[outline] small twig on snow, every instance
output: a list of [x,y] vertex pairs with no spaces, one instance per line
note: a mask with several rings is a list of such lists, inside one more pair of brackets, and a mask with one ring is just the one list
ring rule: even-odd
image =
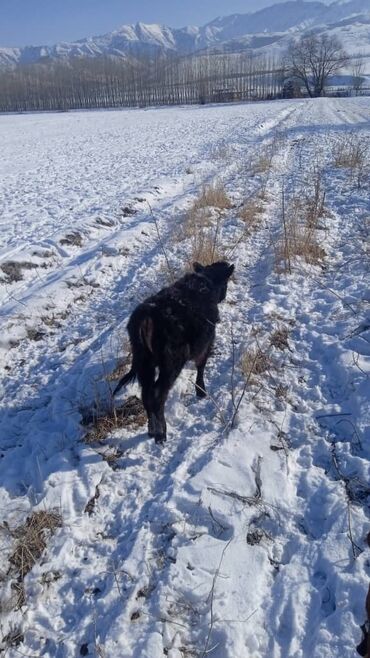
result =
[[231,538],[224,547],[222,551],[219,563],[217,568],[213,577],[211,589],[209,595],[207,601],[210,601],[210,622],[208,632],[204,649],[201,655],[201,658],[205,658],[205,657],[209,652],[209,644],[212,631],[215,622],[214,615],[214,609],[213,605],[214,601],[214,595],[217,578],[218,578],[225,553],[231,542],[233,538]]
[[160,233],[159,228],[158,222],[154,214],[151,206],[149,202],[147,201],[155,226],[159,243],[160,246],[164,256],[169,273],[171,277],[172,281],[175,281],[175,276],[172,268],[169,261],[166,250],[164,246],[163,240]]

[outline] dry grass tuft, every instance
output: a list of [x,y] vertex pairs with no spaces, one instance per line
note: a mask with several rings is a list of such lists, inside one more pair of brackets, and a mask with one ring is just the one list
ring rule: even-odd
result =
[[0,649],[1,651],[1,647],[7,654],[7,649],[14,647],[17,647],[24,642],[24,637],[23,633],[19,627],[14,627],[8,632],[6,636],[4,636],[1,643]]
[[66,234],[65,237],[60,239],[60,244],[63,245],[76,246],[81,247],[83,242],[81,234],[77,231],[73,231],[73,232]]
[[[320,225],[320,220],[328,214],[325,204],[326,193],[323,185],[321,173],[319,169],[316,169],[313,174],[312,178],[307,182],[307,190],[303,195],[303,202],[301,202],[300,209],[307,227],[316,229],[323,228]],[[297,196],[295,201],[299,208],[299,200]]]
[[225,250],[221,243],[218,227],[210,231],[200,231],[194,234],[191,240],[190,248],[187,257],[190,268],[195,260],[205,266],[210,265],[215,262],[222,260],[227,260]]
[[288,396],[289,387],[288,386],[281,383],[280,383],[276,386],[275,391],[275,395],[277,399],[283,400],[287,400]]
[[320,265],[326,256],[326,252],[318,243],[314,230],[309,230],[305,227],[291,224],[286,237],[278,240],[275,246],[275,256],[276,268],[278,272],[285,272],[290,271],[294,257],[300,257],[304,259],[307,264]]
[[187,260],[189,265],[196,260],[205,265],[210,264],[225,257],[220,238],[221,223],[221,217],[222,211],[233,207],[224,187],[221,183],[216,183],[212,185],[205,185],[187,212],[182,223],[180,233],[175,236],[175,241],[190,240],[190,248],[187,253]]
[[270,153],[266,150],[261,152],[253,162],[252,165],[252,172],[254,175],[266,173],[270,171],[272,164],[272,153]]
[[203,186],[200,193],[186,213],[181,229],[180,239],[192,238],[197,233],[213,226],[215,210],[219,211],[233,207],[227,195],[223,186],[219,184]]
[[238,214],[240,218],[244,221],[247,229],[252,229],[256,228],[259,224],[261,220],[261,215],[263,212],[263,207],[261,201],[261,199],[256,196],[251,197],[244,202]]
[[358,189],[365,182],[368,177],[369,166],[370,144],[360,135],[352,133],[344,137],[341,141],[336,143],[333,149],[333,163],[335,167],[347,169],[349,171],[351,179],[355,179]]
[[290,270],[289,262],[292,255],[302,257],[308,264],[319,265],[325,257],[326,253],[316,242],[313,242],[310,234],[304,234],[289,241],[288,246],[280,244],[277,245],[275,252],[276,268],[279,273],[286,272]]
[[33,512],[23,525],[19,526],[10,532],[13,537],[16,538],[16,545],[8,561],[13,565],[22,581],[40,558],[47,545],[46,541],[48,536],[53,535],[56,529],[62,526],[62,517],[58,511],[53,510],[51,511],[41,511]]
[[38,267],[38,265],[32,262],[6,261],[0,264],[0,268],[5,276],[5,283],[9,283],[16,282],[23,280],[23,270],[29,270],[34,269]]
[[252,174],[256,175],[261,174],[267,174],[271,170],[273,158],[276,153],[281,146],[283,140],[283,136],[279,134],[276,134],[271,142],[262,146],[253,159],[251,165]]
[[369,146],[362,136],[351,133],[350,134],[341,139],[341,141],[337,142],[333,148],[333,162],[335,167],[340,168],[347,168],[352,170],[363,167],[369,155]]
[[56,313],[52,313],[51,317],[46,315],[42,316],[41,315],[41,320],[47,327],[54,328],[58,329],[62,327],[62,325],[61,320],[65,320],[68,316],[68,312],[67,310]]
[[218,260],[223,260],[226,258],[221,236],[222,220],[220,212],[214,209],[208,207],[204,208],[201,207],[197,208],[193,205],[185,216],[180,235],[180,240],[187,240],[189,244],[186,254],[187,268],[191,268],[193,262],[198,261],[205,265],[209,265]]
[[258,347],[246,350],[242,356],[241,363],[241,368],[244,375],[248,379],[252,376],[258,376],[269,370],[271,367],[271,360],[269,355],[258,346]]
[[101,443],[109,434],[118,429],[126,427],[137,428],[145,424],[147,419],[145,410],[141,401],[137,396],[131,396],[119,407],[110,409],[100,413],[94,410],[93,414],[89,417],[85,415],[82,423],[86,425],[91,425],[91,428],[84,437],[84,442],[88,444]]
[[114,381],[119,379],[127,373],[131,366],[132,356],[130,347],[128,341],[126,341],[126,348],[127,349],[123,348],[124,356],[119,359],[116,366],[113,371],[105,376],[106,381]]
[[[0,601],[0,611],[2,612],[21,609],[26,601],[24,582],[26,576],[40,559],[46,547],[49,537],[53,535],[56,529],[62,526],[62,518],[59,512],[55,510],[33,512],[22,525],[11,528],[5,520],[0,529],[8,535],[13,541],[13,547],[8,559],[10,566],[6,574],[10,581],[11,596],[6,600]],[[3,645],[14,646],[23,641],[22,635],[12,631],[0,642],[0,654]]]
[[45,339],[46,334],[44,331],[29,327],[28,329],[27,327],[27,335],[28,339],[36,342],[41,341],[44,337]]
[[289,334],[289,330],[285,327],[280,327],[274,331],[270,338],[271,345],[282,351],[286,349],[290,349],[288,341]]
[[282,199],[282,234],[275,244],[275,255],[276,269],[280,272],[291,272],[293,262],[296,257],[302,257],[308,264],[321,265],[327,251],[318,243],[318,229],[325,229],[319,222],[326,215],[325,202],[325,192],[322,188],[321,174],[317,169],[309,182],[305,191],[286,197],[283,190]]
[[174,240],[182,240],[190,238],[208,228],[213,228],[215,213],[219,215],[221,211],[232,207],[231,201],[227,195],[223,186],[219,184],[214,186],[209,185],[203,187],[200,193],[186,213],[181,227],[180,236],[176,235]]
[[230,199],[228,196],[224,187],[221,183],[214,183],[216,184],[203,186],[200,194],[193,204],[193,208],[197,210],[210,207],[216,208],[222,210],[231,208],[232,204]]

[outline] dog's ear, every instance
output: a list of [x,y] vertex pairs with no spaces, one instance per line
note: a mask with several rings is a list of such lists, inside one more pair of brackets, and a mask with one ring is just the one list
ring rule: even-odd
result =
[[235,269],[235,268],[234,264],[231,264],[228,268],[227,272],[227,276],[229,279],[232,275]]
[[197,262],[193,262],[193,269],[196,273],[200,273],[204,272],[204,268],[205,269],[201,264]]

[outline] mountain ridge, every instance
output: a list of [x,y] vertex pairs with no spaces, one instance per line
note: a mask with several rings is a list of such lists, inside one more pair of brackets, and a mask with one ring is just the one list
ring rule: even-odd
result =
[[[369,25],[368,40],[366,30],[363,37],[365,49],[368,41],[370,54],[370,10],[367,0],[349,0],[345,2],[337,1],[327,5],[319,1],[289,0],[254,12],[217,17],[203,26],[188,25],[181,28],[172,28],[163,24],[137,22],[136,24],[123,25],[109,33],[83,38],[73,42],[62,41],[52,46],[30,46],[10,48],[0,48],[0,68],[13,68],[19,65],[61,60],[84,56],[89,57],[110,56],[118,58],[145,56],[151,57],[166,52],[182,55],[193,53],[204,49],[224,47],[229,51],[237,41],[241,48],[264,48],[279,41],[284,43],[289,37],[307,30],[340,25],[343,20],[349,20],[348,25]],[[252,39],[259,34],[260,39]]]

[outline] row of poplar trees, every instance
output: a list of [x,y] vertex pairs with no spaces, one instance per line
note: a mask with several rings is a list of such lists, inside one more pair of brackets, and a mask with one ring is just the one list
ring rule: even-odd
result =
[[255,56],[250,52],[224,54],[201,54],[183,57],[160,55],[154,58],[147,57],[124,59],[108,57],[89,58],[85,57],[62,61],[45,61],[34,65],[18,67],[13,70],[0,72],[0,111],[21,111],[62,110],[92,108],[131,107],[157,105],[173,105],[193,103],[225,102],[236,100],[274,98],[282,93],[284,75],[279,61],[272,56]]

